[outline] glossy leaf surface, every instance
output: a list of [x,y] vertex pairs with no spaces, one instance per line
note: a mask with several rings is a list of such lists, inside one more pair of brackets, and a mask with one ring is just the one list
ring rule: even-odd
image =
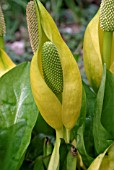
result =
[[29,72],[30,64],[28,63],[24,63],[16,67],[3,76],[1,77],[0,82],[0,166],[2,170],[18,170],[21,164],[24,157],[24,155],[28,146],[30,142],[31,137],[31,133],[36,121],[38,114],[38,112],[32,96],[29,80]]
[[[86,87],[88,86],[84,84],[83,89],[82,106],[80,116],[74,129],[75,133],[76,133],[77,147],[84,163],[87,167],[88,167],[93,160],[94,156],[94,150],[93,135],[92,128],[94,109],[95,98],[95,94],[91,91],[89,87]],[[89,130],[88,128],[89,126]]]
[[[109,88],[109,81],[107,81],[109,78],[111,82],[112,75],[111,77],[109,73],[108,76],[109,76],[107,79],[106,74],[106,66],[104,66],[104,69],[101,83],[97,96],[95,108],[95,111],[93,123],[93,132],[95,148],[97,153],[98,154],[102,153],[112,142],[114,138],[114,136],[109,133],[113,131],[112,128],[112,124],[109,125],[110,115],[112,119],[111,121],[114,123],[113,114],[113,107],[111,107],[112,103],[112,101],[110,101],[110,98],[113,97],[113,89]],[[109,101],[106,97],[104,98],[105,94],[107,96],[111,89],[111,91]],[[107,115],[106,111],[107,112],[106,108],[110,108],[110,112],[109,110]],[[108,89],[107,91],[106,84],[108,84]],[[105,126],[102,125],[105,124]]]

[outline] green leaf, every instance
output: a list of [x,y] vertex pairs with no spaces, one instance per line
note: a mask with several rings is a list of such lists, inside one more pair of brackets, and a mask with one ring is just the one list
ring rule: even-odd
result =
[[[94,110],[95,94],[91,91],[89,87],[83,83],[83,89],[82,106],[80,116],[77,122],[75,127],[72,132],[75,136],[77,142],[77,146],[76,147],[78,148],[80,155],[81,153],[82,159],[83,161],[86,166],[89,166],[90,164],[93,160],[94,151],[93,148],[94,148],[93,145],[94,145],[93,140],[92,125]],[[89,126],[89,130],[88,132],[88,128]]]
[[36,159],[35,164],[33,170],[47,170],[48,168],[49,161],[50,159],[50,155],[45,157],[41,156],[40,156]]
[[66,165],[67,167],[66,162],[66,158],[68,153],[68,149],[66,144],[64,140],[62,139],[61,138],[60,150],[59,148],[60,158],[60,167],[58,167],[62,170],[66,170],[67,169]]
[[35,157],[37,157],[41,155],[43,155],[43,147],[45,138],[48,137],[51,141],[52,145],[54,143],[55,137],[55,130],[48,125],[43,118],[39,112],[38,117],[36,123],[33,130],[32,139],[30,144],[27,150],[27,154],[26,158],[33,161],[37,158]]
[[30,64],[28,63],[23,63],[10,71],[6,74],[1,77],[0,82],[0,168],[3,170],[18,170],[23,160],[24,155],[28,146],[30,142],[31,137],[31,133],[36,121],[38,115],[38,111],[34,102],[31,91],[29,79],[29,72]]
[[38,170],[38,169],[42,170],[46,170],[44,169],[43,160],[42,156],[41,156],[37,158],[35,163],[34,168],[33,170]]
[[72,145],[70,144],[66,144],[64,140],[62,139],[61,138],[60,150],[59,148],[60,158],[60,162],[59,169],[62,170],[67,170],[68,166],[67,163],[68,165],[68,159],[67,161],[68,157],[67,159],[68,155],[68,153],[69,153]]
[[85,124],[84,137],[85,147],[87,151],[87,152],[91,157],[95,157],[94,141],[93,134],[93,121],[95,106],[96,99],[96,95],[87,85],[83,83],[86,94],[86,103],[87,107],[86,112],[86,120]]
[[[113,100],[111,101],[108,100],[110,99],[105,97],[110,94],[112,95],[110,96],[114,96],[110,93],[113,93],[112,89],[110,88],[108,80],[110,79],[108,77],[106,81],[106,66],[104,66],[104,69],[101,84],[98,92],[96,101],[95,112],[93,124],[93,130],[94,140],[96,152],[98,154],[102,153],[108,146],[112,143],[113,137],[103,125],[101,122],[101,116],[102,118],[102,122],[108,122],[109,120],[109,118],[108,118],[112,113],[113,108],[109,108],[111,109],[106,113],[107,110],[103,108],[111,107]],[[110,127],[107,129],[111,129],[113,124],[110,124]],[[106,128],[108,124],[109,123],[105,123]],[[105,84],[107,84],[106,87],[106,89],[105,88]],[[105,90],[106,90],[106,94],[105,95]],[[112,98],[112,97],[110,98],[111,100]],[[107,89],[108,87],[108,91]],[[108,106],[107,104],[108,102]]]
[[55,136],[55,131],[52,127],[48,125],[41,115],[40,113],[38,116],[38,118],[34,128],[34,132],[37,134],[43,133],[44,134],[48,136]]
[[106,77],[105,91],[104,95],[103,106],[101,118],[101,122],[107,131],[109,132],[113,139],[114,141],[114,128],[112,127],[114,124],[114,75],[110,72],[107,70]]

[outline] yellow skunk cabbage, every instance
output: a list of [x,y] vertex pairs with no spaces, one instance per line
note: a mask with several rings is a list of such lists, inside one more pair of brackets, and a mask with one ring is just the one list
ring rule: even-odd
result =
[[8,56],[5,52],[4,49],[4,36],[6,28],[5,27],[5,23],[4,18],[1,7],[0,8],[0,77],[8,71],[15,66],[15,65]]
[[108,1],[110,0],[102,0],[100,11],[98,11],[94,18],[89,23],[85,32],[83,49],[84,57],[84,65],[87,77],[91,85],[95,91],[97,91],[100,85],[102,74],[103,67],[103,63],[106,63],[108,69],[113,73],[114,73],[114,29],[114,8],[113,10],[114,4],[114,0]]
[[[56,139],[54,148],[48,168],[48,170],[56,170],[59,166],[59,154],[60,138],[64,138],[66,135],[66,141],[69,142],[69,133],[70,129],[74,126],[79,116],[81,106],[82,90],[82,85],[80,73],[76,62],[71,52],[63,40],[52,18],[40,2],[39,0],[34,0],[29,3],[27,7],[27,19],[28,27],[30,38],[31,43],[34,54],[31,64],[30,73],[31,86],[34,99],[39,110],[42,116],[48,124],[56,130]],[[65,127],[66,131],[65,136],[64,134],[63,127]]]
[[89,170],[113,170],[114,168],[114,143],[110,146],[102,153],[95,159],[88,169]]
[[[30,2],[27,7],[27,15],[28,27],[30,38],[34,51],[34,55],[31,64],[31,68],[30,72],[32,92],[36,103],[43,117],[49,125],[56,129],[61,129],[63,125],[67,129],[71,129],[75,124],[78,118],[80,112],[82,92],[82,85],[81,78],[77,64],[74,59],[69,49],[63,40],[53,20],[49,14],[43,6],[38,0]],[[35,8],[36,12],[35,16],[37,17],[37,21],[33,21],[31,17],[34,13],[30,15],[30,7],[31,9]],[[35,25],[35,30],[38,25],[37,31],[33,30],[32,26]],[[35,40],[36,44],[32,43],[35,38],[37,38],[37,41]],[[35,36],[33,34],[37,35]]]

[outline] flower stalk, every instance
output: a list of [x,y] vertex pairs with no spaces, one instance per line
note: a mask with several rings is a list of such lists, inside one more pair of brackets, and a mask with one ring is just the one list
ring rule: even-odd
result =
[[63,128],[59,129],[57,129],[56,132],[56,141],[55,142],[53,151],[51,157],[48,168],[48,170],[59,170],[59,152],[60,142],[61,140],[59,139],[63,138]]
[[103,63],[106,63],[106,66],[108,70],[110,67],[111,62],[111,58],[112,44],[113,32],[106,32],[105,30],[103,38],[103,55],[102,53],[103,59]]
[[100,26],[104,33],[103,36],[103,54],[102,52],[103,63],[106,63],[107,69],[109,69],[111,64],[111,59],[112,43],[113,38],[114,24],[114,1],[112,0],[102,0],[100,10]]
[[6,31],[5,25],[4,16],[0,5],[0,48],[3,49],[5,48],[4,43],[4,39],[5,29]]

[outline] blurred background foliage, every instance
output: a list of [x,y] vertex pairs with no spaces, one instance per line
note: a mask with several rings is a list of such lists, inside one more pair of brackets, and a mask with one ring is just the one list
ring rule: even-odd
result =
[[[75,58],[78,62],[80,69],[83,75],[82,49],[82,45],[84,32],[86,27],[88,23],[95,14],[99,7],[100,3],[101,0],[41,0],[41,1],[52,16],[54,19],[58,27],[63,38],[71,50],[74,55]],[[26,21],[26,6],[29,1],[30,0],[1,0],[0,3],[2,7],[4,14],[7,28],[5,37],[6,45],[6,50],[9,55],[16,64],[20,63],[24,61],[30,61],[33,54],[30,45]]]

